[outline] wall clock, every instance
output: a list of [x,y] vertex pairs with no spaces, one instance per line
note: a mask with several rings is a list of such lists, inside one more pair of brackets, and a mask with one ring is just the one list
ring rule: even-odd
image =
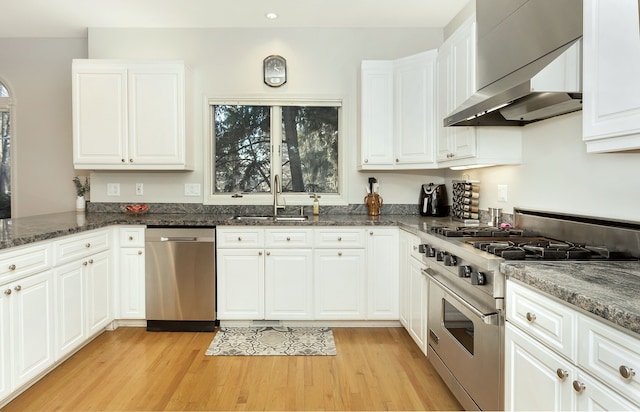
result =
[[272,87],[278,87],[286,83],[286,60],[281,56],[276,55],[272,55],[265,58],[263,62],[264,82],[268,85]]

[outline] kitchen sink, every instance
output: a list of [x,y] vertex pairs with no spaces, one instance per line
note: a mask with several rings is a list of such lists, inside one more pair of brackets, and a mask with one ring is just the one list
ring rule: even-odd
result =
[[252,215],[237,215],[232,218],[233,220],[242,221],[273,221],[280,222],[278,221],[287,222],[285,221],[294,222],[308,221],[308,216],[300,215],[288,215],[274,216]]

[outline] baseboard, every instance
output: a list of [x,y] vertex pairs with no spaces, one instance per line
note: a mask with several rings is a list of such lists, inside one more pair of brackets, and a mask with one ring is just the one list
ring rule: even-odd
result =
[[275,321],[253,320],[220,320],[220,326],[233,327],[264,327],[273,326],[308,327],[396,327],[403,327],[401,323],[397,320],[381,320],[377,321],[357,320],[350,320],[346,321],[338,320],[319,320],[315,321],[307,320],[289,320]]

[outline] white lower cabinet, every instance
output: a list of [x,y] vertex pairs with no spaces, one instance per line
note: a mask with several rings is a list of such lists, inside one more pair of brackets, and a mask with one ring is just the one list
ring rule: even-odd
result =
[[0,300],[0,315],[3,321],[0,327],[0,343],[2,347],[0,362],[2,368],[0,386],[0,399],[28,382],[54,363],[54,340],[53,277],[52,272],[48,270],[16,281],[2,286],[2,296]]
[[640,385],[632,372],[640,369],[640,339],[615,329],[607,324],[536,291],[513,281],[507,281],[507,303],[505,342],[505,410],[552,410],[556,411],[573,410],[583,411],[600,410],[640,410]]
[[145,244],[145,226],[135,226],[133,227],[123,227],[119,228],[120,247],[119,252],[118,295],[119,314],[117,319],[145,319],[145,254],[144,250]]
[[399,243],[400,291],[399,295],[400,303],[400,321],[414,341],[426,356],[427,352],[427,313],[428,281],[422,274],[422,270],[426,267],[420,259],[419,246],[422,243],[419,237],[403,230],[400,230]]
[[425,267],[423,263],[412,257],[409,264],[409,270],[408,281],[409,291],[408,296],[409,302],[408,325],[407,329],[412,338],[424,353],[427,354],[427,324],[428,314],[427,310],[428,290],[428,282],[422,272]]
[[265,318],[278,320],[307,319],[313,319],[313,253],[311,249],[268,249],[265,254]]
[[217,249],[217,318],[221,320],[249,320],[264,319],[264,249]]
[[315,249],[314,254],[314,274],[315,318],[326,320],[332,319],[353,320],[366,319],[366,266],[364,249]]
[[371,320],[397,320],[399,316],[399,278],[398,245],[398,234],[399,228],[377,228],[368,230],[367,243],[367,274],[368,290],[367,299],[368,305],[367,318]]
[[55,268],[54,272],[56,296],[56,359],[60,359],[84,343],[86,339],[101,331],[113,320],[111,313],[110,251],[104,251],[77,261]]
[[506,340],[505,353],[505,410],[552,411],[566,411],[575,410],[575,399],[573,393],[572,380],[576,378],[576,368],[569,362],[522,332],[518,328],[507,322],[505,334]]
[[272,228],[240,227],[217,227],[217,318],[224,320],[397,320],[399,310],[398,287],[398,228],[328,227],[317,228],[277,227]]

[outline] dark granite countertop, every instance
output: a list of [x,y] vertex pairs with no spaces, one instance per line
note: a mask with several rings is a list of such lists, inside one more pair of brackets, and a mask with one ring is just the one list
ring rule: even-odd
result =
[[562,262],[502,263],[500,268],[507,276],[548,294],[632,332],[640,335],[640,261],[610,261],[608,262]]

